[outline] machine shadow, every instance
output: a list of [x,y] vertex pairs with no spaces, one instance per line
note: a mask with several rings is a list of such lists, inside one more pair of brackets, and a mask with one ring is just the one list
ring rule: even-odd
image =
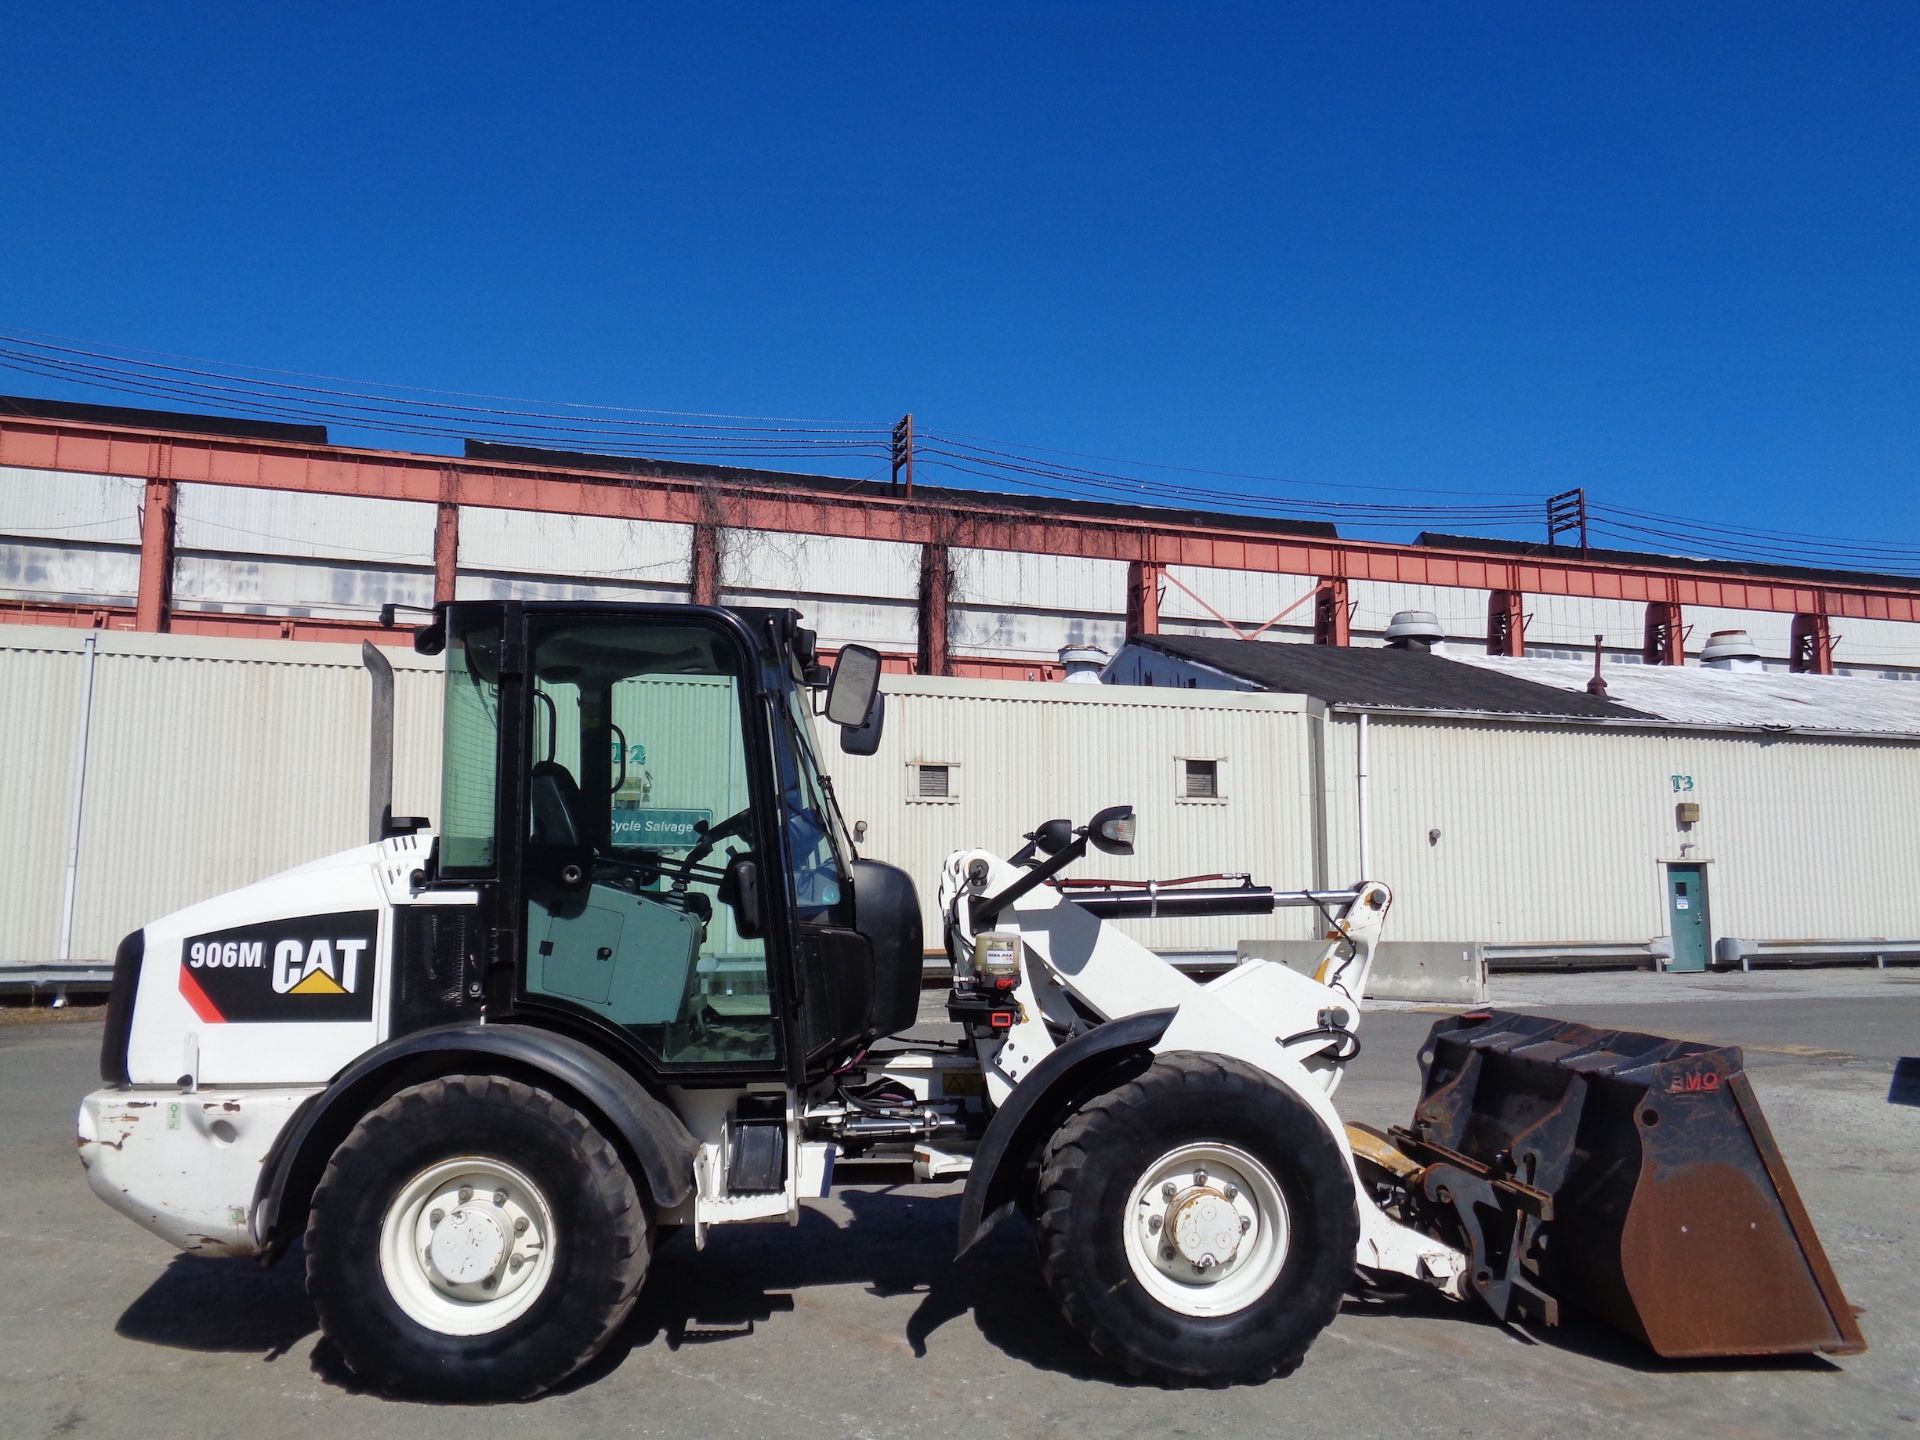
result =
[[127,1307],[115,1324],[115,1334],[141,1343],[206,1352],[259,1353],[264,1361],[274,1361],[317,1329],[317,1318],[304,1289],[304,1253],[297,1247],[275,1267],[265,1270],[250,1258],[202,1258],[177,1254],[151,1285]]
[[915,1358],[924,1358],[933,1332],[970,1313],[986,1341],[1021,1363],[1079,1378],[1133,1383],[1092,1354],[1062,1320],[1040,1281],[1026,1222],[1011,1216],[957,1263],[952,1256],[961,1200],[957,1190],[906,1186],[840,1191],[836,1196],[853,1214],[844,1231],[820,1210],[804,1209],[799,1226],[732,1226],[710,1232],[708,1249],[697,1256],[688,1236],[671,1239],[656,1253],[645,1288],[629,1322],[604,1352],[560,1389],[585,1386],[619,1368],[633,1350],[661,1343],[674,1350],[691,1345],[746,1340],[762,1322],[795,1308],[795,1293],[820,1286],[859,1285],[874,1297],[921,1296],[902,1337]]
[[1677,1374],[1751,1372],[1838,1372],[1842,1367],[1820,1355],[1765,1355],[1664,1359],[1632,1336],[1578,1315],[1567,1315],[1558,1327],[1502,1326],[1481,1304],[1455,1302],[1424,1286],[1355,1292],[1346,1298],[1339,1313],[1342,1319],[1399,1321],[1414,1318],[1463,1324],[1490,1332],[1502,1331],[1527,1346],[1538,1346],[1595,1360],[1607,1365],[1644,1374]]

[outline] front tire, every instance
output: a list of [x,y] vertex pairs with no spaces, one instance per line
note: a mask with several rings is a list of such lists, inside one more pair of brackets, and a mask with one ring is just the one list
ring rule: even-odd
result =
[[646,1273],[650,1225],[643,1201],[616,1149],[579,1111],[545,1091],[502,1077],[461,1074],[403,1089],[363,1118],[334,1154],[316,1191],[306,1232],[307,1284],[323,1329],[357,1377],[388,1393],[458,1400],[528,1399],[564,1379],[601,1349],[629,1314]]
[[1178,1052],[1159,1057],[1143,1075],[1085,1105],[1056,1132],[1042,1159],[1036,1227],[1044,1276],[1067,1319],[1096,1352],[1139,1377],[1167,1385],[1251,1383],[1292,1371],[1333,1316],[1354,1274],[1359,1225],[1351,1175],[1340,1148],[1302,1097],[1247,1064],[1223,1057]]

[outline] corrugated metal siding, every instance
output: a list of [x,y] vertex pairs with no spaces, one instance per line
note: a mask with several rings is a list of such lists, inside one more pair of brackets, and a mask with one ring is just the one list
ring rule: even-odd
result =
[[350,559],[364,563],[432,565],[436,507],[417,502],[187,483],[177,486],[176,543],[183,550],[311,558]]
[[[1257,626],[1299,601],[1284,623],[1290,628],[1301,625],[1312,629],[1312,601],[1308,598],[1319,582],[1315,576],[1242,571],[1186,566],[1169,566],[1166,574],[1180,583],[1166,585],[1161,600],[1162,618],[1194,620],[1215,623],[1206,606],[1240,623]],[[1206,607],[1181,588],[1182,584],[1205,600]]]
[[138,544],[144,489],[142,480],[123,477],[45,471],[0,465],[0,535],[50,539],[61,543],[83,545]]
[[957,547],[950,553],[956,591],[962,600],[980,607],[1017,607],[1098,614],[1124,615],[1128,566],[1125,562]]
[[0,654],[0,693],[8,697],[0,709],[0,753],[6,757],[7,779],[0,786],[0,833],[8,837],[8,859],[0,868],[0,964],[44,963],[56,959],[72,798],[73,764],[82,669],[80,635],[69,631],[58,642],[61,648],[19,648]]
[[684,587],[690,581],[691,526],[587,516],[573,516],[466,506],[461,509],[459,559],[463,570],[501,572]]
[[388,602],[420,607],[433,604],[432,569],[371,568],[361,564],[328,564],[324,562],[186,553],[176,554],[172,599],[183,608],[214,612],[227,610],[324,615],[370,619]]
[[0,541],[0,594],[10,598],[53,603],[133,603],[138,586],[139,558],[138,549]]
[[1354,630],[1384,632],[1395,614],[1411,609],[1434,613],[1446,637],[1485,640],[1489,591],[1482,589],[1465,589],[1355,580],[1349,583],[1349,596],[1355,607],[1351,622]]
[[912,599],[919,593],[920,547],[913,544],[835,536],[795,534],[732,528],[724,533],[724,582],[727,588],[760,593],[798,593]]
[[[1083,822],[1105,805],[1133,803],[1140,819],[1137,853],[1131,857],[1091,856],[1075,869],[1076,875],[1142,879],[1249,870],[1258,882],[1296,889],[1313,883],[1307,716],[1296,698],[1261,695],[1170,695],[1143,689],[997,682],[982,684],[889,676],[886,728],[878,755],[862,758],[841,756],[825,723],[820,736],[848,821],[868,823],[862,853],[906,868],[920,887],[929,943],[940,943],[933,907],[940,868],[950,851],[975,847],[1011,854],[1026,829],[1057,815]],[[1128,928],[1159,948],[1232,950],[1239,937],[1301,938],[1312,932],[1297,911],[1273,917],[1140,922]],[[1178,800],[1181,757],[1218,758],[1225,800],[1215,803]],[[911,800],[916,762],[948,764],[955,798],[945,801]]]
[[[1396,890],[1395,938],[1539,943],[1574,940],[1639,941],[1669,933],[1661,861],[1707,862],[1713,934],[1762,938],[1920,938],[1920,895],[1906,874],[1915,817],[1920,815],[1920,745],[1894,743],[1387,720],[1375,716],[1370,727],[1374,869]],[[1700,803],[1701,822],[1684,833],[1675,822],[1677,801]],[[1352,718],[1340,719],[1342,761],[1350,796]],[[1336,853],[1352,862],[1351,829],[1337,837]],[[1675,792],[1674,775],[1690,776],[1693,789]]]

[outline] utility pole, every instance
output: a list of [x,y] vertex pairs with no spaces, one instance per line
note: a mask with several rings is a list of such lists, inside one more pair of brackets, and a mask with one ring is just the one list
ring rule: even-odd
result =
[[1586,496],[1583,488],[1578,488],[1549,497],[1547,503],[1547,544],[1552,547],[1561,533],[1578,533],[1581,552],[1584,556],[1588,549],[1588,526]]
[[914,442],[913,415],[909,412],[893,427],[891,454],[892,475],[890,484],[892,489],[898,490],[904,474],[904,493],[910,499],[913,491]]

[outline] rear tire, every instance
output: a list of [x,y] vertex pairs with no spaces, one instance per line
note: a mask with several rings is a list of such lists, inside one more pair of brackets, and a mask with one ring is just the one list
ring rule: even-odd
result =
[[1067,1319],[1096,1352],[1136,1376],[1169,1386],[1255,1382],[1292,1371],[1334,1315],[1354,1274],[1359,1228],[1352,1178],[1342,1152],[1314,1111],[1298,1095],[1247,1064],[1223,1057],[1181,1052],[1160,1056],[1144,1074],[1086,1104],[1056,1132],[1042,1159],[1036,1227],[1044,1277]]
[[602,1349],[631,1311],[648,1265],[650,1235],[645,1205],[616,1149],[580,1112],[543,1090],[501,1077],[462,1074],[403,1089],[363,1118],[334,1154],[316,1191],[306,1232],[307,1284],[325,1332],[355,1375],[386,1393],[455,1400],[527,1399],[561,1381]]

